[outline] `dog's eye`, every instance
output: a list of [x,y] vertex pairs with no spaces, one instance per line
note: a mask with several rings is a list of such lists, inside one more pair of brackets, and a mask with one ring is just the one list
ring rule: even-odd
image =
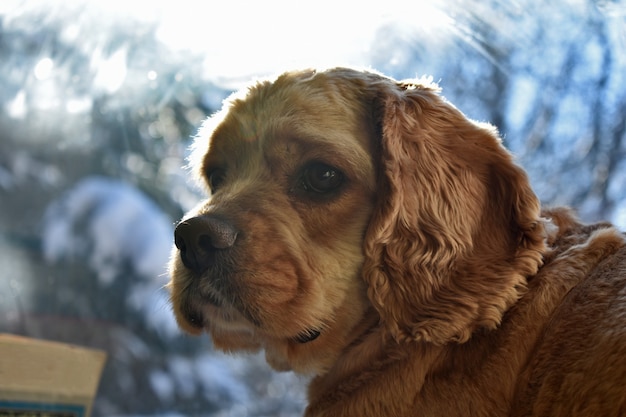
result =
[[207,172],[207,182],[210,189],[213,194],[220,186],[223,182],[225,177],[225,172],[221,169],[212,169]]
[[301,180],[301,187],[306,191],[321,194],[327,193],[337,189],[343,182],[343,175],[340,171],[333,167],[322,163],[313,163],[305,167]]

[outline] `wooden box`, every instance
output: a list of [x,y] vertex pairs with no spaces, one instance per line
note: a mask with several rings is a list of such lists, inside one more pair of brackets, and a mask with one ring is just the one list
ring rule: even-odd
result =
[[106,357],[105,352],[60,343],[33,339],[7,334],[0,334],[0,417],[89,417]]

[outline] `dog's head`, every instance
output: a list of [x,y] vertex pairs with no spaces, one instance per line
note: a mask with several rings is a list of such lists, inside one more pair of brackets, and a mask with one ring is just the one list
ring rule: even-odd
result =
[[283,74],[272,82],[261,82],[229,100],[222,111],[207,121],[198,136],[191,162],[210,196],[184,217],[176,228],[174,253],[171,263],[171,299],[180,326],[194,334],[206,329],[217,347],[228,351],[265,349],[269,363],[278,369],[292,369],[303,372],[322,372],[334,363],[343,349],[367,332],[378,332],[401,343],[414,339],[437,344],[465,340],[479,327],[493,328],[524,289],[526,277],[536,272],[541,262],[543,232],[539,218],[539,205],[522,170],[515,166],[492,127],[470,121],[438,95],[437,87],[425,82],[398,82],[375,73],[336,68],[323,72],[308,71]]

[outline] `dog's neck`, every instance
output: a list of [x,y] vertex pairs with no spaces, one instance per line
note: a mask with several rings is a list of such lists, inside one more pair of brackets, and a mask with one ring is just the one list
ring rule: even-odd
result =
[[[381,329],[380,317],[372,307],[354,331],[356,336],[353,341],[343,352],[334,365],[329,371],[314,378],[309,386],[309,403],[314,404],[323,404],[336,401],[343,395],[348,395],[358,389],[359,385],[368,383],[372,376],[378,374],[382,369],[397,366],[401,367],[406,363],[410,363],[407,356],[416,354],[415,345],[420,352],[420,369],[431,369],[437,366],[438,358],[443,357],[442,348],[428,343],[415,342],[411,348],[407,349],[407,343],[398,344],[394,339]],[[308,410],[309,413],[315,414],[314,410]],[[431,367],[425,364],[430,361]],[[426,372],[422,377],[426,378]]]

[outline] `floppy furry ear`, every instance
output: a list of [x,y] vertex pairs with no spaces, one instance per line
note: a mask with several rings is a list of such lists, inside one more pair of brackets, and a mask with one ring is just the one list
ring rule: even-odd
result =
[[495,328],[500,322],[503,314],[524,292],[527,277],[535,274],[541,264],[544,247],[543,225],[540,221],[538,200],[530,188],[526,174],[514,164],[510,155],[502,146],[494,127],[473,122],[439,96],[437,86],[414,83],[394,83],[390,82],[380,96],[382,136],[379,159],[379,190],[378,202],[366,235],[364,277],[369,286],[368,295],[389,332],[397,341],[420,340],[441,344],[452,341],[463,342],[479,327]]

